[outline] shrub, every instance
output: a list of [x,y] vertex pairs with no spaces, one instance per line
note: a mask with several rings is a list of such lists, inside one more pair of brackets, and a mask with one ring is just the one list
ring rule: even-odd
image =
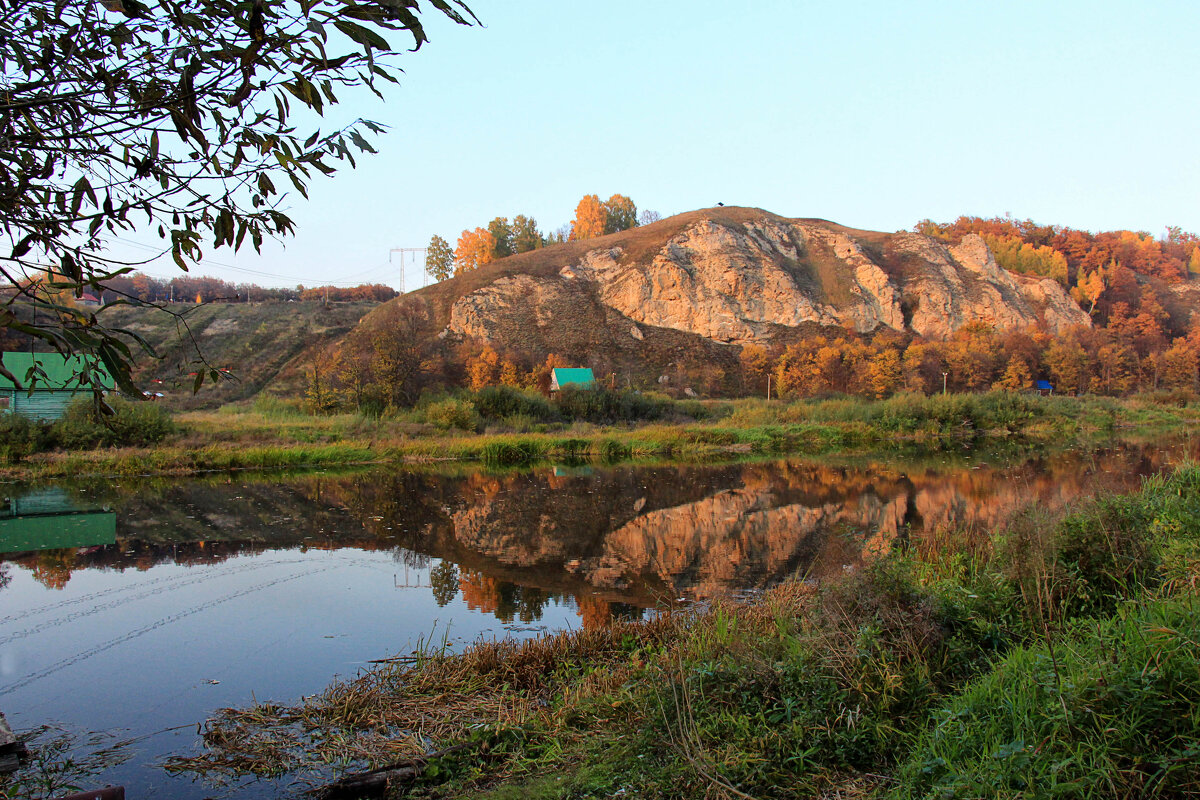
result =
[[0,462],[18,462],[30,454],[43,451],[53,446],[53,435],[49,425],[35,421],[16,413],[0,413]]
[[443,430],[449,430],[455,428],[466,431],[476,431],[480,424],[479,416],[473,403],[465,398],[448,397],[441,400],[431,402],[425,407],[424,412],[426,421]]
[[526,391],[507,386],[488,386],[475,393],[473,400],[476,410],[484,419],[493,420],[519,416],[542,422],[552,422],[560,419],[559,413],[549,401],[538,393]]
[[176,431],[177,427],[166,410],[156,403],[127,400],[116,396],[107,401],[111,414],[102,413],[90,398],[80,398],[70,403],[63,417],[52,427],[59,444],[68,449],[84,449],[113,446],[145,446],[159,442]]
[[648,421],[661,419],[671,407],[671,402],[631,391],[612,391],[604,389],[580,389],[568,387],[560,391],[556,399],[556,405],[562,416],[571,421],[584,421],[601,424],[609,424],[617,422]]

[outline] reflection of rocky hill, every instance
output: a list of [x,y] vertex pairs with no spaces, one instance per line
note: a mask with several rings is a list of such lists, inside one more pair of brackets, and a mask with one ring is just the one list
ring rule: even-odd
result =
[[648,605],[661,598],[761,587],[793,574],[821,575],[885,550],[904,535],[936,548],[941,530],[996,527],[1014,510],[1030,503],[1058,508],[1093,490],[1098,481],[1129,488],[1139,476],[1161,469],[1168,458],[1162,450],[1127,447],[1085,453],[1067,452],[1000,468],[902,470],[884,465],[848,467],[805,462],[790,462],[674,467],[623,467],[558,475],[551,469],[499,474],[440,475],[421,471],[379,471],[339,476],[202,480],[92,487],[85,497],[117,510],[117,545],[19,558],[49,575],[60,585],[74,568],[145,568],[167,561],[197,565],[270,548],[330,548],[393,549],[414,563],[433,556],[460,566],[462,592],[474,606],[525,618],[555,595]]

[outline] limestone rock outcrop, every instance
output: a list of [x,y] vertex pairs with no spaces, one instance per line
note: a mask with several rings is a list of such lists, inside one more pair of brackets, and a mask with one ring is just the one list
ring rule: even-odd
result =
[[[999,266],[981,237],[970,235],[954,246],[914,233],[885,234],[854,230],[818,220],[791,220],[749,209],[723,209],[686,215],[672,228],[658,226],[606,237],[564,249],[556,261],[528,273],[515,272],[521,261],[494,279],[454,299],[445,332],[514,347],[515,340],[555,326],[614,326],[613,337],[635,347],[649,330],[674,331],[719,344],[765,343],[783,332],[809,323],[866,332],[887,328],[941,340],[971,322],[984,322],[1001,330],[1042,328],[1055,333],[1069,326],[1091,324],[1088,316],[1054,280],[1009,273]],[[648,236],[656,228],[665,232],[659,241]]]

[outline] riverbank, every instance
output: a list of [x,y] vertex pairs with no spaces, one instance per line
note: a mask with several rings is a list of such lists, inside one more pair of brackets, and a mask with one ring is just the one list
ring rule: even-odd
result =
[[263,706],[225,711],[205,726],[206,753],[172,761],[170,769],[208,776],[278,775],[322,784],[347,771],[390,765],[410,797],[443,798],[694,797],[1032,797],[1193,797],[1200,782],[1200,640],[1200,467],[1146,481],[1137,494],[1102,496],[1055,518],[1033,507],[998,532],[936,531],[881,553],[867,567],[817,585],[802,580],[784,584],[752,602],[724,603],[520,643],[486,641],[453,656],[437,641],[293,707]]
[[488,421],[468,415],[467,430],[430,422],[430,417],[442,422],[445,403],[391,417],[373,418],[355,414],[314,416],[277,402],[176,415],[179,432],[152,446],[38,453],[0,467],[0,475],[12,481],[90,475],[181,475],[242,469],[323,468],[361,464],[460,460],[499,465],[523,464],[542,459],[594,459],[612,462],[633,458],[728,459],[744,454],[771,454],[887,451],[914,446],[935,450],[979,438],[1018,437],[1041,440],[1101,435],[1119,430],[1176,428],[1200,421],[1200,407],[1157,402],[1153,399],[1070,398],[996,392],[980,395],[917,396],[904,395],[878,401],[843,399],[786,403],[757,400],[686,402],[664,407],[660,421],[611,424],[591,422],[535,423],[525,414]]

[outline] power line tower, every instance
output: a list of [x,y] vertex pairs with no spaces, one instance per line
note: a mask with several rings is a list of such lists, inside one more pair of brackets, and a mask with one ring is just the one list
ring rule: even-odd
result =
[[411,257],[412,263],[416,264],[417,254],[420,254],[420,258],[422,263],[422,288],[428,284],[428,271],[426,258],[427,248],[392,248],[389,252],[389,264],[393,263],[392,256],[395,253],[400,253],[400,294],[405,293],[405,278],[404,271],[406,259]]

